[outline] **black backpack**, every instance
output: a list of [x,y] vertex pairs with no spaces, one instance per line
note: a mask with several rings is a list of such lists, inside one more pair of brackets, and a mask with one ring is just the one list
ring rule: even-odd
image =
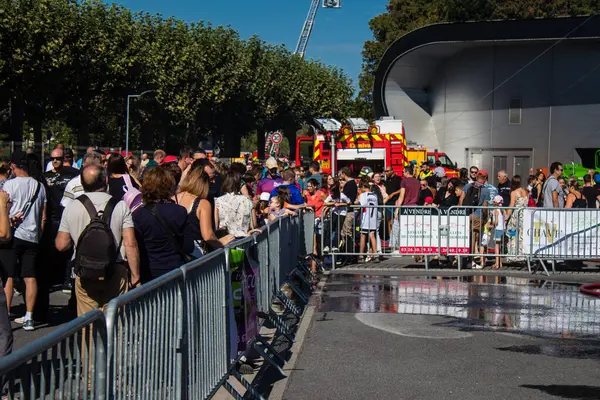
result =
[[[466,194],[463,202],[463,206],[470,207],[475,207],[479,206],[480,202],[480,198],[481,190],[483,186],[479,185],[475,184],[471,184]],[[472,208],[467,208],[467,214],[470,214],[475,210]]]
[[83,204],[90,216],[90,222],[82,232],[79,237],[75,253],[74,271],[81,279],[101,281],[109,279],[114,269],[120,247],[115,244],[115,237],[110,227],[110,223],[111,217],[117,202],[112,197],[107,203],[103,212],[98,213],[91,200],[85,195],[81,195],[77,199]]

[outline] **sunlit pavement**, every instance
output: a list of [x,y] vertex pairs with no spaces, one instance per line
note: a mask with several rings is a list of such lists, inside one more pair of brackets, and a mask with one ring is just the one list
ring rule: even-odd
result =
[[297,363],[291,375],[284,399],[355,399],[376,398],[405,399],[591,399],[600,397],[600,299],[580,295],[577,284],[544,281],[541,276],[533,280],[521,278],[492,276],[464,277],[416,276],[354,275],[348,272],[329,276]]

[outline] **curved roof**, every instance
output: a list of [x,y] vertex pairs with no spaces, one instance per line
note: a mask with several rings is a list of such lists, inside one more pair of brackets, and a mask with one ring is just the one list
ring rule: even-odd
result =
[[[377,118],[388,115],[385,97],[385,87],[391,73],[394,72],[394,79],[402,86],[407,88],[406,92],[410,96],[410,88],[417,88],[417,92],[429,83],[437,65],[441,59],[448,57],[467,47],[487,45],[491,42],[509,44],[528,42],[573,40],[592,39],[597,40],[600,36],[600,15],[591,16],[544,19],[490,21],[433,24],[413,31],[396,40],[386,51],[376,71],[373,97],[376,116]],[[426,104],[420,102],[418,92],[412,99],[426,109]]]

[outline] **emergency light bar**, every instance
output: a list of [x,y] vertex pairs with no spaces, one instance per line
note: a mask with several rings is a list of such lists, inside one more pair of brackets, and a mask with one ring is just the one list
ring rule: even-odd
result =
[[332,118],[314,118],[314,121],[320,131],[335,132],[339,131],[342,127],[342,123]]
[[345,121],[351,128],[353,132],[368,132],[369,130],[369,125],[364,119],[360,118],[346,118]]

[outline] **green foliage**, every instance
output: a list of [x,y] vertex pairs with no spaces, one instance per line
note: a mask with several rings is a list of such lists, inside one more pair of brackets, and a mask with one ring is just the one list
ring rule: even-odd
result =
[[434,23],[485,20],[543,18],[566,16],[572,16],[591,15],[600,12],[600,2],[596,0],[389,0],[386,13],[374,17],[370,22],[370,27],[373,33],[373,39],[365,42],[363,50],[363,70],[360,76],[359,86],[360,92],[358,97],[368,103],[372,103],[372,93],[376,68],[385,51],[393,42],[412,30]]
[[241,138],[255,131],[296,128],[304,121],[315,116],[343,117],[353,92],[350,79],[339,69],[293,56],[286,48],[268,45],[256,37],[241,41],[237,32],[228,27],[214,27],[204,22],[188,24],[180,20],[142,13],[134,13],[119,5],[109,5],[97,0],[0,0],[0,112],[10,107],[13,118],[0,118],[0,134],[12,135],[12,140],[20,140],[13,132],[22,132],[25,124],[33,129],[38,141],[51,124],[61,123],[61,131],[74,132],[79,145],[91,143],[116,147],[124,146],[126,96],[150,90],[144,97],[131,99],[130,148],[165,146],[173,151],[183,144],[194,145],[209,136],[223,144],[225,153],[235,155]]

